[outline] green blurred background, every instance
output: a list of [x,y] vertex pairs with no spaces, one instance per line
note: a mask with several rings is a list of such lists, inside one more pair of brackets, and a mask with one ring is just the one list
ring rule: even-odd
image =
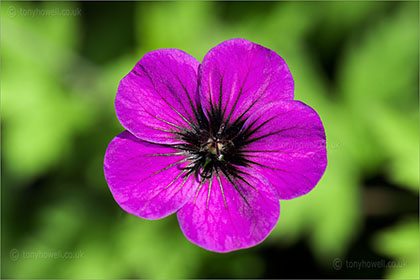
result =
[[[1,1],[1,123],[2,127],[1,222],[1,278],[331,278],[419,278],[419,2],[131,2],[111,3],[89,2],[22,2],[18,3]],[[208,50],[222,41],[239,36],[273,49],[287,61],[295,81],[295,96],[315,109],[323,120],[327,136],[329,165],[319,184],[309,195],[281,203],[281,216],[273,233],[258,247],[226,254],[208,252],[188,242],[180,231],[175,215],[159,221],[144,220],[125,213],[114,201],[103,176],[103,158],[108,142],[123,129],[116,118],[113,103],[119,82],[146,52],[160,48],[179,48],[201,60]]]

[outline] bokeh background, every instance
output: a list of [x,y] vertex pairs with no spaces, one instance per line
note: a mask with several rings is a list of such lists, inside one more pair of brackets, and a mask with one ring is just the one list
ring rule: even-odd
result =
[[[1,278],[377,278],[419,278],[419,2],[124,2],[118,3],[80,2],[7,2],[1,1],[1,162]],[[295,81],[295,97],[316,109],[324,123],[327,137],[329,166],[317,187],[309,195],[288,201],[281,201],[281,215],[277,226],[267,240],[257,247],[226,254],[208,252],[188,242],[180,231],[175,215],[159,221],[144,220],[125,213],[114,201],[103,176],[103,158],[108,142],[123,129],[116,118],[113,103],[119,82],[146,52],[160,48],[179,48],[201,60],[208,50],[222,41],[238,37],[245,38],[273,49],[287,61]]]

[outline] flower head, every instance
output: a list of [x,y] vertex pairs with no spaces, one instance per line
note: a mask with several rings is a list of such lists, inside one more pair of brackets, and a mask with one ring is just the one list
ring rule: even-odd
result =
[[175,49],[162,49],[147,53],[127,76],[123,78],[118,89],[115,103],[118,119],[126,130],[112,140],[106,152],[104,164],[105,176],[115,200],[127,212],[146,219],[160,219],[176,212],[182,231],[190,241],[206,249],[219,252],[227,252],[253,246],[263,241],[275,226],[279,216],[279,199],[290,199],[306,194],[317,184],[327,166],[325,134],[321,120],[313,109],[301,102],[293,100],[294,83],[290,71],[282,58],[271,50],[243,39],[233,39],[220,44],[209,51],[201,64],[185,52]]

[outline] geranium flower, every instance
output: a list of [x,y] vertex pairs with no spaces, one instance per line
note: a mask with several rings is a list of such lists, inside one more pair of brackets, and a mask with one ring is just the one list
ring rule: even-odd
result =
[[105,176],[116,202],[127,212],[146,219],[160,219],[176,212],[181,229],[190,241],[208,250],[220,252],[227,252],[253,246],[263,241],[275,226],[279,216],[279,199],[291,199],[308,193],[317,183],[324,172],[327,163],[325,134],[321,120],[313,109],[301,102],[293,100],[294,83],[290,71],[282,58],[271,50],[243,39],[233,39],[220,44],[209,51],[201,64],[185,52],[175,49],[161,49],[147,53],[120,83],[115,103],[117,117],[126,130],[112,140],[106,152],[104,164]]

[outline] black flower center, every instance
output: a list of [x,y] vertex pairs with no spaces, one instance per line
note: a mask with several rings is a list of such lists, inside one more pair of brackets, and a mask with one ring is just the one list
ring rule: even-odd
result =
[[177,139],[181,140],[184,144],[178,144],[173,147],[185,153],[188,158],[188,165],[184,168],[186,172],[185,176],[192,174],[202,182],[210,178],[216,173],[223,174],[227,177],[232,178],[236,178],[240,176],[238,166],[247,166],[249,162],[242,153],[242,149],[246,143],[246,132],[243,128],[245,121],[240,118],[229,123],[229,118],[225,119],[222,111],[215,108],[205,114],[201,107],[197,107],[195,111],[196,120],[194,122],[188,121],[191,127],[183,128],[177,132]]
[[211,160],[216,160],[223,161],[226,153],[228,150],[230,145],[233,145],[233,141],[227,140],[211,137],[204,143],[203,143],[200,150],[202,151],[206,151],[207,153],[207,157],[213,159]]

